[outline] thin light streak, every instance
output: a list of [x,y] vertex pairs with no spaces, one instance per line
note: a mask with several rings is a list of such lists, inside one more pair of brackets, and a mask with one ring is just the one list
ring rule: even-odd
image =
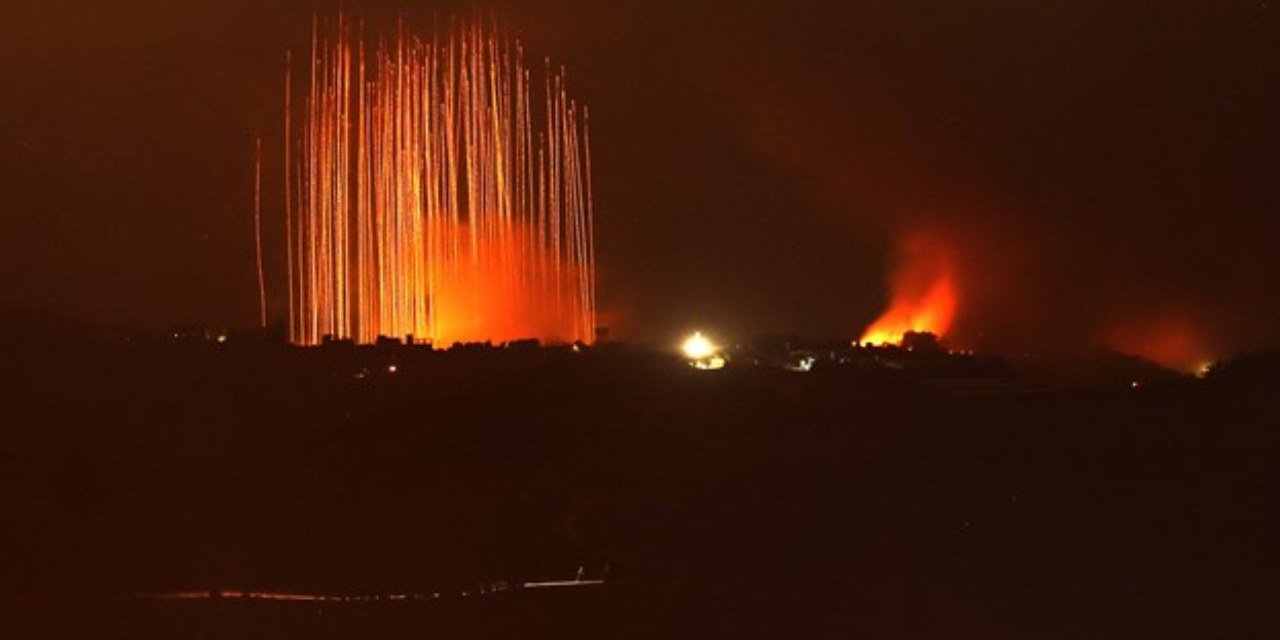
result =
[[255,167],[254,222],[256,257],[256,267],[260,301],[260,325],[264,330],[267,326],[267,318],[265,278],[263,263],[262,236],[261,231],[261,152],[262,142],[260,136],[256,139],[255,152]]
[[605,584],[605,580],[567,580],[565,581],[529,582],[521,584],[522,588],[527,589],[562,588],[570,588],[593,587],[601,586]]
[[292,111],[292,51],[287,51],[286,55],[284,160],[286,171],[285,187],[286,259],[288,299],[288,333],[293,336],[296,332],[296,302],[295,289],[292,190],[289,178],[292,165],[291,159],[292,135],[291,119]]

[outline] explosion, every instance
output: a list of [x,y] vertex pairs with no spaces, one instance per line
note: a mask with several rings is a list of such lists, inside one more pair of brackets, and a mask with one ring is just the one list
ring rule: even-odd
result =
[[864,344],[900,344],[905,334],[909,332],[930,333],[942,337],[950,328],[956,312],[957,294],[949,251],[934,239],[924,236],[912,236],[902,244],[899,264],[891,280],[891,300],[887,311],[867,329],[860,340]]
[[292,68],[286,80],[286,211],[290,341],[313,346],[327,336],[371,344],[381,336],[425,338],[436,344],[540,338],[545,341],[593,341],[596,324],[592,194],[587,112],[567,96],[563,69],[554,74],[548,61],[542,85],[535,88],[520,45],[498,36],[480,20],[455,24],[444,34],[425,41],[408,34],[402,21],[393,36],[366,40],[365,29],[340,15],[333,23],[314,24],[303,123],[294,130]]

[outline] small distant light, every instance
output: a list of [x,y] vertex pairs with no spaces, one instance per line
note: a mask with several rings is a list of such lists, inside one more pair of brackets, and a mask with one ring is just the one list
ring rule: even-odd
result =
[[803,357],[790,368],[791,371],[807,373],[812,371],[817,361],[815,357]]
[[390,365],[387,369],[388,373],[393,374],[397,373],[398,369],[396,365]]
[[217,343],[222,344],[223,344],[227,343],[228,339],[227,335],[223,334],[222,334],[217,337]]
[[1129,386],[1133,389],[1138,389],[1142,386],[1141,382],[1137,381],[1133,381]]

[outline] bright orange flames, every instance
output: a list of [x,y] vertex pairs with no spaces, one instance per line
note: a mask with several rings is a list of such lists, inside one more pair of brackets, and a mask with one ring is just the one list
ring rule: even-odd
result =
[[958,298],[949,251],[936,240],[921,235],[907,239],[902,245],[900,263],[891,281],[892,297],[888,310],[865,331],[861,339],[863,344],[900,344],[907,332],[929,332],[941,337],[950,329],[955,316]]
[[[582,315],[582,303],[587,285],[576,268],[558,264],[537,242],[534,234],[513,227],[506,238],[480,239],[473,251],[483,259],[460,263],[440,258],[430,297],[434,304],[428,315],[430,335],[435,344],[446,345],[458,342],[503,342],[534,337],[549,342],[589,341],[594,329]],[[468,234],[464,226],[455,231],[459,237],[453,242],[464,243]]]

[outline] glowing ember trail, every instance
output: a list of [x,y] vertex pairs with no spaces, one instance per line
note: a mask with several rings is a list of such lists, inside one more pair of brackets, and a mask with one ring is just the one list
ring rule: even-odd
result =
[[267,305],[265,277],[263,262],[261,223],[261,138],[256,139],[255,158],[254,214],[256,267],[259,291],[260,319],[260,327],[265,329],[268,323],[267,316]]
[[957,294],[948,252],[934,240],[924,237],[912,237],[905,242],[902,249],[902,261],[891,282],[892,296],[888,310],[865,331],[860,341],[864,344],[900,344],[907,332],[927,332],[942,337],[950,328],[957,308]]
[[[382,336],[428,339],[435,345],[534,338],[552,342],[593,341],[595,332],[594,253],[587,112],[567,97],[563,69],[554,74],[548,61],[543,86],[534,87],[521,47],[497,36],[480,21],[457,23],[445,34],[426,42],[407,33],[402,21],[391,38],[366,39],[363,28],[340,15],[334,22],[314,23],[305,114],[296,132],[286,123],[288,180],[287,211],[291,342],[314,346],[328,336],[370,344]],[[286,81],[286,110],[292,110],[292,71]]]

